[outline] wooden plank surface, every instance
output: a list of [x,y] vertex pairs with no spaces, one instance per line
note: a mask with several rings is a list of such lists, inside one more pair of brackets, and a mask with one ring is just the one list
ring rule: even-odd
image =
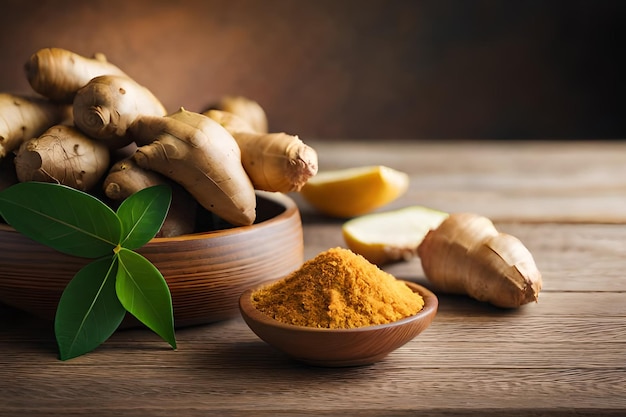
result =
[[535,222],[589,222],[626,223],[626,145],[620,141],[548,142],[542,141],[460,142],[420,142],[382,141],[361,146],[357,143],[342,141],[312,142],[321,155],[320,169],[337,169],[361,165],[386,165],[411,174],[410,192],[385,209],[411,204],[418,204],[446,211],[469,211],[478,212],[495,220]]
[[[626,190],[623,186],[626,144],[577,145],[559,157],[559,143],[514,144],[515,153],[501,144],[417,144],[406,147],[397,144],[356,146],[342,142],[318,146],[324,166],[336,167],[377,162],[403,168],[429,186],[444,185],[448,190],[430,197],[435,206],[467,209],[493,214],[500,229],[518,236],[532,252],[544,276],[544,287],[538,302],[513,311],[502,310],[459,296],[439,295],[440,309],[432,325],[426,331],[379,363],[362,367],[335,369],[308,367],[292,361],[259,340],[240,319],[177,330],[179,349],[174,351],[145,328],[119,331],[93,353],[65,362],[58,361],[52,326],[9,308],[0,306],[0,416],[114,416],[225,416],[358,415],[362,416],[457,415],[515,416],[626,415],[626,273],[626,226],[617,222],[626,212],[620,212]],[[330,247],[343,245],[339,221],[319,216],[302,205],[306,259]],[[418,259],[384,267],[396,276],[428,286]],[[499,187],[519,202],[527,195],[547,208],[548,222],[525,210],[511,211]],[[584,207],[572,202],[586,195],[566,179],[576,176],[593,191]],[[411,192],[395,205],[424,203],[425,192],[412,185]],[[498,196],[492,202],[472,200],[473,190],[495,190],[486,194]],[[559,174],[563,185],[542,183],[538,170],[546,176]],[[478,146],[484,163],[468,162],[466,154]],[[519,180],[529,159],[536,159],[536,170]],[[549,188],[555,190],[561,211],[551,207]],[[584,161],[588,176],[574,173]],[[467,170],[467,187],[459,182]],[[510,155],[508,164],[501,161],[502,154]],[[619,202],[618,206],[606,206],[608,200]],[[610,178],[614,185],[599,185]],[[468,198],[450,198],[458,193]],[[447,164],[434,163],[441,157]]]
[[[381,362],[367,367],[340,369],[309,368],[291,361],[262,343],[238,320],[178,331],[179,350],[173,353],[143,330],[131,330],[117,333],[96,353],[65,363],[55,361],[53,336],[43,328],[36,333],[17,325],[2,334],[0,349],[4,354],[0,371],[3,406],[0,415],[80,415],[100,412],[104,415],[204,415],[209,411],[287,413],[302,410],[319,413],[346,410],[374,413],[428,409],[443,415],[445,410],[511,410],[512,415],[537,408],[554,411],[561,408],[591,410],[599,415],[626,408],[625,390],[624,297],[616,297],[607,306],[604,294],[547,293],[538,306],[532,306],[514,314],[506,314],[463,299],[442,297],[442,308],[431,328]],[[587,305],[579,308],[583,297]]]

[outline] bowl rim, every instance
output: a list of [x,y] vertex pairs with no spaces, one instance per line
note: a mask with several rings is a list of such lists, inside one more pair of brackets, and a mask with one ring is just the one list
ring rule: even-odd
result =
[[[271,202],[275,203],[284,207],[284,210],[275,216],[251,225],[243,226],[238,226],[230,228],[201,232],[197,232],[178,236],[168,237],[155,237],[151,239],[149,243],[163,243],[181,241],[191,241],[203,239],[210,237],[223,236],[239,233],[264,227],[268,224],[277,222],[291,218],[296,213],[298,213],[298,207],[294,200],[282,193],[276,192],[271,192],[259,190],[254,190],[258,198],[262,198]],[[10,232],[19,233],[11,226],[0,221],[0,232]]]
[[240,297],[239,301],[240,311],[244,319],[248,319],[259,323],[286,331],[333,334],[346,334],[368,332],[402,326],[437,313],[439,301],[434,292],[423,286],[414,282],[400,279],[397,279],[406,284],[412,291],[420,294],[424,300],[424,305],[422,309],[415,314],[392,322],[374,325],[363,326],[351,328],[321,328],[299,325],[290,324],[279,321],[263,313],[256,308],[251,301],[251,294],[258,289],[271,283],[265,283],[255,287],[247,289]]

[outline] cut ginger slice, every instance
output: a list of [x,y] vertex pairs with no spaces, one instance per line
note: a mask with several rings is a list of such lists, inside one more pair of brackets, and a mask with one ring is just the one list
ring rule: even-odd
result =
[[343,218],[354,217],[368,213],[393,201],[405,193],[409,185],[409,177],[406,173],[384,166],[379,165],[348,168],[344,169],[318,172],[316,176],[310,178],[300,191],[304,199],[314,208],[318,211],[332,217]]
[[448,213],[420,206],[411,206],[402,209],[360,216],[345,222],[342,227],[342,234],[349,249],[361,255],[373,264],[380,265],[392,262],[408,260],[417,257],[417,248],[430,230],[435,229],[448,217]]

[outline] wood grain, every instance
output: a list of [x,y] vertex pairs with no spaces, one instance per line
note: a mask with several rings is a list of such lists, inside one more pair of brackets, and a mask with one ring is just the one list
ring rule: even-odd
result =
[[[66,363],[54,361],[52,335],[11,338],[24,332],[21,326],[2,334],[1,350],[20,349],[19,355],[3,356],[2,377],[3,415],[28,410],[29,415],[47,415],[51,412],[68,415],[99,411],[106,414],[135,415],[201,415],[206,411],[235,412],[294,412],[305,409],[311,412],[368,411],[373,415],[422,409],[437,410],[442,415],[451,410],[477,410],[490,409],[528,411],[537,408],[559,412],[557,403],[567,400],[570,412],[574,407],[596,411],[600,415],[626,407],[623,396],[626,385],[623,365],[626,358],[624,346],[623,312],[616,311],[614,319],[597,319],[605,310],[597,306],[603,296],[589,297],[579,294],[550,296],[544,303],[556,311],[559,306],[573,306],[584,297],[587,303],[596,307],[586,319],[569,320],[569,313],[545,322],[537,306],[530,306],[514,317],[473,303],[459,302],[466,312],[460,319],[458,310],[449,307],[438,315],[431,328],[381,362],[371,366],[336,370],[302,366],[263,344],[238,319],[205,327],[187,329],[178,332],[179,351],[171,352],[146,331],[131,330],[118,333],[94,354]],[[603,330],[608,330],[604,337],[594,338]],[[442,298],[451,305],[458,300]]]
[[[540,141],[518,142],[463,141],[455,142],[407,142],[387,140],[361,146],[355,141],[310,141],[320,155],[320,170],[337,169],[359,165],[385,165],[410,173],[410,188],[407,194],[386,209],[412,204],[422,205],[450,212],[467,211],[478,212],[497,221],[534,222],[626,223],[626,148],[622,142],[587,141],[566,143]],[[307,206],[302,202],[304,214],[310,213]]]
[[[173,351],[147,329],[120,330],[93,353],[65,362],[58,361],[51,325],[5,306],[0,306],[0,416],[82,416],[86,415],[149,416],[309,416],[357,415],[362,416],[473,416],[620,416],[626,414],[626,257],[626,226],[594,217],[590,207],[618,217],[625,214],[617,207],[606,206],[608,198],[617,198],[621,203],[624,164],[620,163],[626,144],[581,144],[559,152],[560,146],[547,143],[527,143],[515,151],[499,144],[458,144],[453,147],[434,143],[423,146],[366,145],[343,142],[320,147],[321,159],[329,167],[381,162],[407,169],[413,177],[432,176],[435,182],[471,198],[474,190],[502,188],[521,201],[536,185],[545,197],[554,189],[560,211],[543,201],[550,220],[511,209],[502,199],[475,202],[473,207],[496,215],[498,227],[519,236],[533,253],[544,276],[544,288],[537,303],[506,311],[464,297],[439,294],[439,312],[428,329],[382,361],[369,366],[335,369],[304,366],[261,342],[240,318],[177,330],[178,350]],[[306,258],[333,246],[341,246],[340,221],[321,217],[302,206]],[[398,277],[429,287],[417,259],[384,267]],[[587,173],[581,181],[597,188],[586,207],[572,204],[574,195],[582,200],[587,193],[568,183],[577,165]],[[536,159],[536,169],[555,179],[542,184],[537,172],[524,178],[524,162]],[[443,205],[462,205],[444,193],[431,197]],[[414,187],[401,203],[423,204]],[[486,159],[468,160],[468,150],[478,146]],[[466,187],[449,180],[467,170]],[[510,157],[507,164],[490,160],[500,154]],[[334,154],[351,149],[352,159]],[[439,166],[433,161],[437,155],[447,162]]]

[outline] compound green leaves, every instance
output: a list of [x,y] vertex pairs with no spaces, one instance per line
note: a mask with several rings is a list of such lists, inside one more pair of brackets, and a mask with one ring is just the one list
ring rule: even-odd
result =
[[128,311],[175,348],[176,344],[171,296],[166,282],[156,267],[148,260],[134,251],[149,242],[160,229],[168,212],[171,199],[171,189],[165,185],[150,187],[137,192],[125,200],[115,212],[102,202],[86,193],[58,184],[27,182],[14,185],[0,192],[0,213],[7,223],[26,236],[66,254],[94,259],[77,273],[65,288],[58,305],[55,317],[55,332],[61,360],[65,360],[87,353],[106,341],[119,326]]

